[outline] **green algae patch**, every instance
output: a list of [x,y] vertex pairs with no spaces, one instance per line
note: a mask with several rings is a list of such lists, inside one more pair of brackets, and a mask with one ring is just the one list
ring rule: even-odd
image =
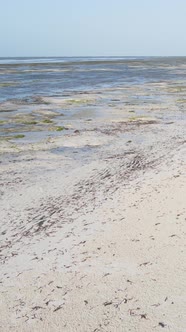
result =
[[56,128],[56,131],[61,131],[65,130],[65,127],[59,126]]
[[31,115],[33,114],[17,114],[10,119],[12,123],[20,124],[29,125],[36,125],[37,123],[37,122],[34,116]]
[[166,90],[168,93],[181,93],[186,92],[186,86],[180,86],[182,85],[178,86],[167,87]]
[[177,103],[186,103],[186,99],[179,99],[178,98]]
[[25,135],[23,134],[16,134],[18,135],[14,135],[14,136],[10,138],[13,139],[20,139],[25,137]]
[[35,120],[31,121],[28,121],[22,122],[23,124],[28,125],[36,125],[37,123],[37,121],[33,121]]
[[12,82],[4,82],[0,83],[0,88],[12,86],[14,86],[18,85],[18,83]]
[[0,125],[6,124],[5,123],[5,121],[1,120],[0,121]]
[[0,138],[0,142],[4,141],[8,141],[14,139],[20,139],[25,137],[25,135],[21,134],[16,134],[18,135],[10,136],[1,136]]
[[133,121],[142,120],[144,119],[137,116],[135,116],[128,118],[129,121]]
[[46,119],[42,121],[42,122],[46,124],[50,124],[54,122],[50,119]]
[[0,138],[0,142],[6,141],[10,141],[8,140],[12,139],[12,136],[1,136]]
[[76,99],[71,99],[67,101],[68,103],[73,104],[79,104],[88,102],[88,100],[78,99],[80,100]]
[[74,106],[89,104],[93,102],[93,100],[85,99],[67,99],[69,100],[65,100],[65,104],[70,105],[76,105]]

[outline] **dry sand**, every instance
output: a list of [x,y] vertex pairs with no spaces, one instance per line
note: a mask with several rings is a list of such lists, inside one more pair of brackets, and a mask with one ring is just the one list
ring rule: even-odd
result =
[[[82,332],[121,331],[129,332],[161,331],[186,332],[186,255],[185,246],[186,224],[185,117],[178,109],[169,120],[159,116],[160,109],[153,110],[153,118],[136,120],[132,122],[121,121],[119,115],[103,121],[94,120],[90,123],[86,121],[86,128],[66,136],[56,138],[46,143],[38,143],[33,149],[20,145],[19,153],[11,150],[11,146],[3,143],[1,158],[1,209],[0,232],[1,247],[0,296],[0,330],[4,332],[9,331],[39,331],[75,331]],[[163,113],[166,105],[161,105]]]

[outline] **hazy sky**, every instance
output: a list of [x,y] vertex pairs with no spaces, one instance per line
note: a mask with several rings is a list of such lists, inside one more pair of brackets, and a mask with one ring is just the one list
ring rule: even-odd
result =
[[51,56],[100,55],[186,55],[186,0],[71,0],[0,0],[0,56]]

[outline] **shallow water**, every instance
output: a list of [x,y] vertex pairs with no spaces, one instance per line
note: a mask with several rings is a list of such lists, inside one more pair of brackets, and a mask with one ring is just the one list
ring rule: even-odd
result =
[[134,84],[141,84],[149,82],[155,82],[175,80],[184,80],[186,77],[186,57],[136,57],[100,57],[94,58],[90,57],[76,58],[55,57],[53,58],[0,58],[0,101],[4,101],[13,98],[20,99],[37,95],[52,96],[65,96],[68,92],[77,91],[87,91],[96,89],[105,88]]
[[23,138],[19,139],[19,144],[24,144],[38,142],[50,136],[54,137],[66,134],[66,130],[58,132],[58,126],[67,127],[69,134],[76,129],[80,130],[91,129],[87,122],[92,120],[92,126],[111,121],[133,120],[142,117],[151,117],[166,121],[176,121],[185,119],[186,67],[186,57],[100,57],[95,58],[91,57],[77,58],[53,57],[55,58],[0,58],[0,137],[12,137],[16,134],[24,134]]

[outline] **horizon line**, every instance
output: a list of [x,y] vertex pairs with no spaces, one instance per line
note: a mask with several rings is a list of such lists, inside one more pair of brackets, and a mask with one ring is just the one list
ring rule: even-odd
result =
[[118,57],[186,57],[186,55],[16,55],[18,56],[14,55],[16,56],[0,56],[0,60],[2,58],[50,58],[48,57],[55,58],[61,57],[66,58],[77,58],[75,57],[86,58],[92,57],[96,58],[107,57],[113,58],[116,57],[120,58]]

